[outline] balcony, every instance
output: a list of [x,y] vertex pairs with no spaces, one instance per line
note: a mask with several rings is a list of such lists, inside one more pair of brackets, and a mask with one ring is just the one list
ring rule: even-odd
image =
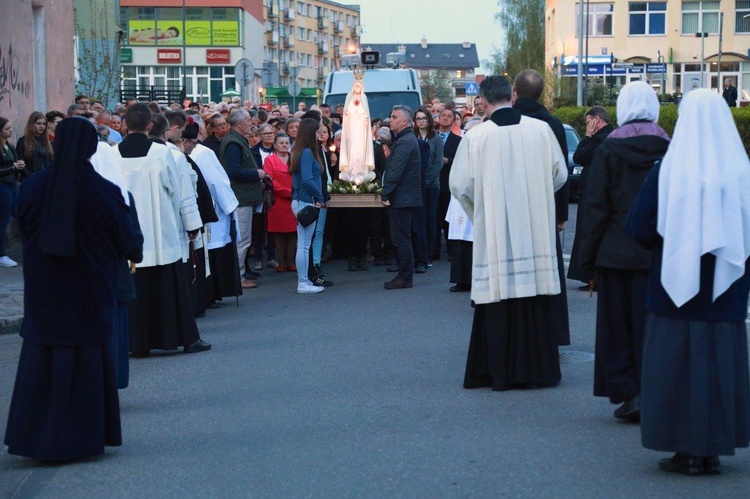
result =
[[283,62],[279,64],[280,73],[284,75],[286,75],[290,74],[290,72],[288,64],[285,62]]
[[355,26],[350,26],[351,32],[351,37],[355,38],[359,38],[360,36],[361,30],[361,26],[359,25],[353,25]]
[[323,67],[319,67],[318,69],[317,67],[317,80],[320,81],[325,80],[328,74],[328,70],[327,69]]
[[275,4],[268,7],[268,18],[271,19],[278,18],[279,16],[279,9],[278,4]]
[[335,22],[334,23],[334,32],[337,33],[342,33],[344,30],[344,21],[340,20]]
[[273,31],[268,33],[268,36],[267,41],[268,45],[278,45],[279,41],[279,34],[277,31]]
[[284,47],[287,48],[294,47],[295,43],[295,35],[293,34],[289,34],[283,38],[284,42]]
[[288,8],[284,10],[284,21],[287,22],[291,22],[295,20],[295,12],[293,8]]
[[318,17],[318,28],[319,30],[323,30],[328,28],[328,19],[322,16]]
[[318,53],[320,54],[324,54],[328,53],[328,43],[326,42],[319,42],[318,45]]

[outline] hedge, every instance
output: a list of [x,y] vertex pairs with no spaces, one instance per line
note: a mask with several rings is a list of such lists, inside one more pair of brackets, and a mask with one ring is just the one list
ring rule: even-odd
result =
[[[589,108],[585,107],[561,107],[554,110],[552,114],[557,117],[564,123],[569,125],[576,129],[582,138],[585,134],[585,124],[584,115]],[[731,110],[734,120],[747,153],[750,155],[750,107],[732,108]],[[659,124],[671,137],[676,123],[678,112],[678,105],[671,104],[665,104],[660,107]],[[616,111],[616,107],[605,107],[610,116],[613,125],[617,126]]]

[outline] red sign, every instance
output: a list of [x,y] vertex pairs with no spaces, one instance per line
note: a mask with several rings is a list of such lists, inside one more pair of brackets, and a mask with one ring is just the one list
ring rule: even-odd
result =
[[230,64],[230,49],[206,49],[206,64]]
[[157,49],[157,63],[178,64],[182,62],[182,51],[179,49]]

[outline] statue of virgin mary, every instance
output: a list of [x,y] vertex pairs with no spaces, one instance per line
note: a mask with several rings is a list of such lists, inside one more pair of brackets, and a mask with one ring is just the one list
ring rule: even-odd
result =
[[358,185],[365,182],[369,182],[375,179],[374,164],[373,142],[368,102],[364,90],[364,85],[361,80],[364,74],[362,68],[354,71],[356,78],[351,89],[346,98],[342,126],[341,150],[339,163],[340,179]]

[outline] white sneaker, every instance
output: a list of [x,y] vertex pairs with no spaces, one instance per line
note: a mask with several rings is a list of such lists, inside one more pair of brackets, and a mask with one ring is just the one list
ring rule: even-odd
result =
[[314,286],[310,281],[306,282],[298,283],[297,290],[298,294],[310,294],[324,292],[325,288],[321,286]]
[[0,267],[16,267],[18,264],[7,256],[4,256],[0,257]]

